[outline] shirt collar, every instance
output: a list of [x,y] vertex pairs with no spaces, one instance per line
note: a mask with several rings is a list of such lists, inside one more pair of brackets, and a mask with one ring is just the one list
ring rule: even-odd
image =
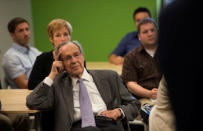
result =
[[14,48],[23,53],[27,54],[29,51],[30,50],[29,47],[25,47],[15,43],[13,43],[13,48]]
[[[141,53],[146,53],[152,57],[155,57],[153,56],[149,53],[147,51],[143,46],[141,43],[140,46],[138,48],[138,52]],[[155,50],[154,55],[156,51],[157,50]]]
[[[93,81],[93,80],[92,76],[88,73],[86,69],[84,67],[84,71],[81,78],[86,81]],[[76,84],[78,80],[78,78],[72,77],[71,78],[73,83]]]
[[142,44],[140,44],[140,46],[138,48],[138,52],[140,52],[145,51],[145,50]]

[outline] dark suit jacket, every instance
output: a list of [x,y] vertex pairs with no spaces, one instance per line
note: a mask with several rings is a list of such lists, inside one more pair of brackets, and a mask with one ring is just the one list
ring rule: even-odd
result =
[[[56,77],[52,86],[50,87],[44,83],[42,81],[27,98],[27,106],[32,109],[45,110],[51,109],[55,108],[55,130],[58,131],[69,131],[73,122],[74,107],[73,98],[73,92],[72,90],[73,88],[71,80],[67,73],[62,73]],[[108,110],[109,110],[120,107],[124,112],[126,117],[125,120],[134,120],[138,114],[140,110],[140,105],[139,101],[132,97],[122,83],[122,82],[119,75],[115,72],[113,71],[108,71],[94,70],[88,72],[92,75],[92,76],[97,87],[99,92],[100,92],[102,98],[106,104]],[[118,126],[122,127],[121,120],[117,121]]]

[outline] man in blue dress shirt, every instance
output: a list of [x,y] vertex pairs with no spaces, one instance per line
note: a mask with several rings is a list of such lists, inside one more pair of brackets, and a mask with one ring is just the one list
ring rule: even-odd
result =
[[33,64],[37,56],[41,53],[38,49],[31,47],[28,46],[28,45],[30,38],[30,33],[29,26],[28,22],[25,19],[18,17],[13,19],[8,23],[8,30],[12,39],[13,39],[13,44],[7,51],[4,55],[2,64],[5,75],[5,77],[7,84],[9,84],[11,88],[18,89],[20,89],[27,88],[28,84],[28,80],[30,73],[32,69]]
[[[123,38],[115,49],[111,54],[109,57],[109,62],[110,62],[117,65],[122,65],[123,63],[124,58],[123,58],[129,51],[133,49],[139,45],[140,45],[140,42],[137,35],[138,35],[137,31],[136,31],[128,33],[124,38]],[[139,22],[145,18],[147,18],[151,17],[151,15],[150,11],[146,8],[141,7],[139,8],[138,8],[134,11],[133,16],[134,21],[136,29],[138,26]]]

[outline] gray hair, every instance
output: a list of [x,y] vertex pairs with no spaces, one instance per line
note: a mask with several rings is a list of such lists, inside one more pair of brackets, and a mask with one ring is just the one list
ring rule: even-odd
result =
[[140,29],[141,25],[148,24],[146,23],[150,23],[154,24],[155,27],[158,31],[158,26],[156,22],[151,18],[143,18],[145,19],[141,20],[138,26],[138,35],[140,33]]
[[64,42],[58,45],[55,49],[55,55],[58,56],[60,48],[62,48],[64,45],[69,44],[75,44],[79,49],[82,55],[83,55],[83,50],[81,45],[78,41],[74,40],[74,41],[71,42],[71,41]]

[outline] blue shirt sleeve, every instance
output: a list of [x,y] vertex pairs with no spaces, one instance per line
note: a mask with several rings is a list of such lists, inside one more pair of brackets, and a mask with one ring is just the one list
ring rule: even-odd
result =
[[123,38],[115,49],[111,54],[116,54],[118,56],[124,56],[130,51],[139,45],[140,45],[140,41],[138,39],[137,32],[131,32],[129,33]]
[[18,57],[12,54],[10,55],[5,55],[3,59],[3,68],[6,74],[9,78],[14,79],[23,74],[26,72],[25,68],[23,67],[21,62]]

